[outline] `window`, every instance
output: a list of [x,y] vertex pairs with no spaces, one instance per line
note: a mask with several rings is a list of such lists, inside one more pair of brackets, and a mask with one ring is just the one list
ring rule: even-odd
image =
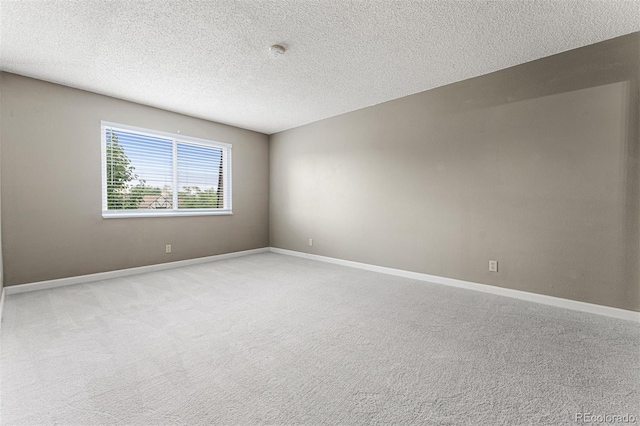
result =
[[231,145],[227,144],[111,123],[102,121],[101,125],[102,143],[102,207],[103,217],[120,217],[231,214]]

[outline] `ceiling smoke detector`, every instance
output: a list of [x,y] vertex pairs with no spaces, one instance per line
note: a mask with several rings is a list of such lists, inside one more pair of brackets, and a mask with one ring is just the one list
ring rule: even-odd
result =
[[279,45],[275,44],[277,45],[272,45],[269,50],[274,57],[276,57],[280,56],[284,54],[286,49],[283,46]]

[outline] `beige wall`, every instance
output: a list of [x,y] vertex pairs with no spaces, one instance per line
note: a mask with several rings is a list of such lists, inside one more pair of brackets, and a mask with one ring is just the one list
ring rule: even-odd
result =
[[[270,246],[504,287],[632,310],[640,310],[638,267],[639,242],[638,225],[639,172],[638,163],[638,80],[640,37],[634,34],[353,112],[273,135],[270,150]],[[488,273],[488,260],[499,260],[499,273]]]
[[[261,134],[37,80],[2,72],[0,79],[2,93],[1,106],[2,234],[4,253],[5,285],[12,285],[206,256],[268,246],[268,136]],[[100,124],[102,120],[175,133],[233,144],[233,216],[103,219],[101,215],[101,183]],[[173,253],[165,255],[165,244],[172,244]]]

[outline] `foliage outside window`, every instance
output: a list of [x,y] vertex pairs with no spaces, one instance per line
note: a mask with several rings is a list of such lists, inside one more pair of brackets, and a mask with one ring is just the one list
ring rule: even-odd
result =
[[113,217],[219,214],[231,214],[231,146],[228,144],[102,122],[103,165],[103,217]]

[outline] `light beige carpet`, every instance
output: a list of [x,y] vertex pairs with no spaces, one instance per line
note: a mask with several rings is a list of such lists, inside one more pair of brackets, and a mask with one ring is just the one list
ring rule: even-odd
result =
[[575,424],[575,413],[640,415],[640,332],[638,324],[480,293],[269,253],[88,284],[7,296],[1,338],[1,404],[3,425],[184,424],[375,424],[484,425]]

